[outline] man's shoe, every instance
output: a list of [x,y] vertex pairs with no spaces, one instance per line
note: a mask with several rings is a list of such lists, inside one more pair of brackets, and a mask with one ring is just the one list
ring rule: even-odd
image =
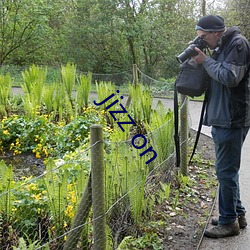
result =
[[235,222],[231,224],[222,225],[224,224],[218,224],[218,225],[211,228],[205,230],[204,235],[210,238],[221,238],[230,236],[234,236],[239,235],[240,231],[238,222]]
[[[240,229],[244,229],[247,225],[247,223],[246,219],[245,214],[241,214],[243,215],[238,216],[238,221]],[[218,226],[218,219],[216,218],[212,218],[211,220],[211,224],[216,226],[217,224]]]
[[244,215],[240,215],[238,218],[239,227],[242,229],[244,229],[247,225],[247,223],[245,215],[243,214]]

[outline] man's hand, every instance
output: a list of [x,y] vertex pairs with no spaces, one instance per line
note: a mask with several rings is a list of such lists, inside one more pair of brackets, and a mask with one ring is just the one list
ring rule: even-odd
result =
[[195,49],[198,54],[197,56],[192,57],[196,62],[198,64],[203,64],[203,63],[207,56],[198,48],[196,46]]

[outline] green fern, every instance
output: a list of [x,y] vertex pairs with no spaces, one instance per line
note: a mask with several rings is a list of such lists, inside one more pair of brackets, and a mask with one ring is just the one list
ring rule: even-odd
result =
[[46,165],[46,171],[47,173],[44,179],[44,181],[48,195],[50,209],[53,217],[56,221],[57,225],[61,228],[63,224],[64,211],[66,210],[67,200],[67,196],[68,178],[66,174],[66,172],[62,173],[57,170],[56,171],[56,166],[53,160],[51,159],[50,158]]
[[24,82],[20,84],[24,92],[24,95],[23,100],[25,104],[24,103],[24,108],[26,115],[33,117],[35,116],[37,111],[39,111],[41,104],[43,96],[43,92],[46,80],[47,72],[47,68],[41,69],[43,68],[37,67],[39,66],[32,65],[29,69],[22,72]]
[[14,186],[13,170],[11,165],[10,165],[7,167],[3,160],[1,161],[0,162],[0,212],[6,216],[7,221],[9,221],[11,214],[13,203],[14,196],[13,195],[11,191],[11,190]]
[[67,63],[66,66],[61,66],[61,70],[62,84],[70,100],[72,100],[72,92],[74,88],[76,79],[76,65],[69,63]]
[[79,80],[79,84],[77,90],[77,95],[76,100],[79,111],[80,110],[85,107],[88,107],[89,96],[91,88],[92,76],[92,75],[90,72],[86,75],[80,75]]

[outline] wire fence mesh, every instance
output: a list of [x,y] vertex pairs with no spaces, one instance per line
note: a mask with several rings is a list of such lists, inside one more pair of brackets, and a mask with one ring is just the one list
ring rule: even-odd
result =
[[[93,249],[99,241],[106,244],[102,249],[117,249],[127,237],[137,235],[144,232],[138,230],[140,223],[153,217],[155,202],[162,197],[161,183],[169,183],[172,177],[175,161],[173,134],[173,113],[169,112],[163,113],[162,108],[159,114],[155,113],[155,123],[151,127],[128,129],[124,132],[119,129],[110,134],[110,138],[104,138],[104,162],[105,173],[104,178],[105,204],[105,213],[96,218],[93,217],[93,198],[97,205],[101,198],[92,196],[94,187],[92,182],[91,151],[95,145],[77,149],[73,157],[69,156],[59,160],[48,159],[45,163],[39,166],[41,174],[26,176],[16,177],[14,169],[2,160],[0,164],[0,211],[0,243],[1,249]],[[94,227],[105,215],[105,233],[95,236]],[[143,81],[147,86],[150,79],[150,84],[159,82],[141,73]],[[152,152],[146,150],[151,147],[157,154],[157,158],[150,162]],[[181,109],[186,107],[184,102]],[[96,155],[99,161],[100,155]],[[99,183],[94,185],[103,185]]]

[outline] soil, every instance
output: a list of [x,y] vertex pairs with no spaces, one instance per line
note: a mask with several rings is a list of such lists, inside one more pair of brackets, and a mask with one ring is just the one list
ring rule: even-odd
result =
[[[184,188],[179,185],[181,184],[175,183],[176,190],[179,190],[179,198],[177,207],[173,209],[173,200],[175,200],[176,192],[172,194],[172,196],[169,202],[157,208],[167,215],[167,227],[160,229],[159,234],[163,236],[164,250],[193,250],[198,249],[202,241],[204,231],[214,206],[217,192],[217,185],[218,185],[215,173],[214,161],[215,163],[214,145],[212,139],[205,135],[201,134],[197,148],[196,155],[193,164],[189,165],[188,175],[191,181]],[[191,130],[191,139],[195,137],[195,132]],[[192,149],[193,146],[193,139],[192,139],[190,145]]]
[[30,153],[24,153],[17,155],[14,156],[12,152],[8,152],[3,155],[0,156],[0,160],[4,160],[5,164],[8,165],[12,165],[14,174],[14,177],[16,181],[20,179],[20,177],[24,177],[22,176],[28,177],[32,175],[33,176],[38,176],[42,174],[45,170],[45,166],[43,162],[43,159],[40,159],[36,158],[34,154]]

